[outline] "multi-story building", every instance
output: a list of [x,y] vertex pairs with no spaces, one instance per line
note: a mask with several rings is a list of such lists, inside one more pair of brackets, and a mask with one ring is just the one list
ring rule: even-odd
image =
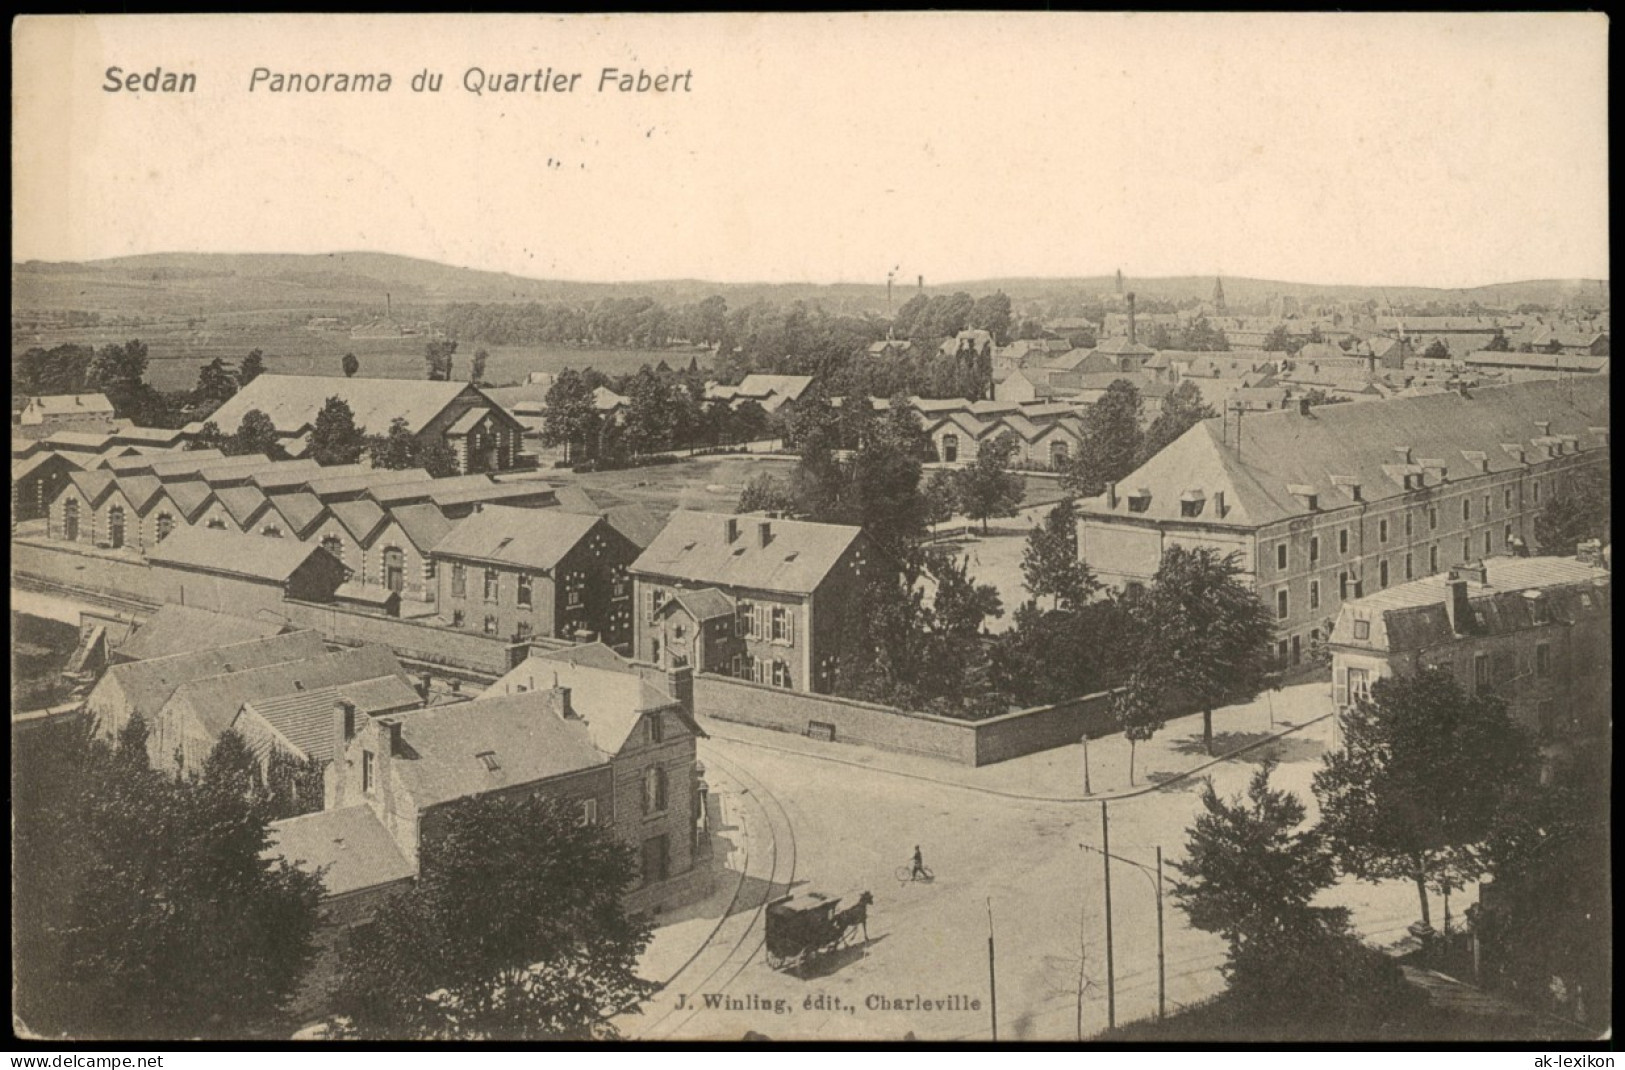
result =
[[20,414],[19,423],[25,426],[60,426],[87,421],[112,421],[115,417],[115,408],[105,395],[100,393],[30,397]]
[[1150,582],[1169,545],[1206,546],[1239,553],[1244,570],[1278,623],[1276,654],[1283,664],[1297,664],[1312,645],[1325,639],[1344,602],[1500,552],[1534,545],[1533,519],[1578,468],[1609,465],[1607,376],[1568,383],[1538,382],[1377,402],[1225,416],[1202,422],[1099,497],[1080,502],[1079,552],[1103,581],[1119,587]]
[[785,688],[825,693],[832,692],[852,634],[851,623],[863,612],[862,591],[879,569],[888,568],[858,527],[777,519],[756,515],[737,516],[679,511],[630,568],[636,586],[634,657],[663,667],[687,664],[692,650],[671,648],[663,609],[675,593],[714,590],[733,606],[733,618],[725,622],[738,644],[726,667],[706,665],[706,669]]
[[640,881],[623,899],[628,910],[660,910],[708,895],[712,872],[702,828],[704,801],[695,745],[702,732],[693,720],[690,670],[680,670],[662,691],[604,647],[597,645],[564,651],[557,661],[532,657],[476,701],[372,716],[342,697],[329,710],[331,769],[324,811],[273,823],[266,859],[282,858],[322,875],[324,890],[318,952],[300,1002],[311,1011],[321,1007],[335,978],[343,932],[370,921],[389,894],[409,885],[419,872],[424,849],[443,829],[454,808],[472,799],[545,795],[574,810],[583,824],[604,826],[637,851]]
[[1350,601],[1342,606],[1331,638],[1334,698],[1340,711],[1354,705],[1377,680],[1439,668],[1452,674],[1469,693],[1494,695],[1507,701],[1512,715],[1540,739],[1550,760],[1566,758],[1583,740],[1605,743],[1611,721],[1611,575],[1595,543],[1579,558],[1495,556]]
[[491,506],[458,521],[431,551],[438,585],[438,613],[445,623],[490,635],[519,638],[535,636],[602,641],[613,647],[629,647],[633,634],[632,582],[626,570],[638,556],[638,548],[605,517],[550,509],[536,510]]

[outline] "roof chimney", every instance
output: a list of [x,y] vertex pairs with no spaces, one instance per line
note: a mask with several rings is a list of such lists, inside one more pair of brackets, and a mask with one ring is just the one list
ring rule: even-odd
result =
[[921,293],[923,293],[924,285],[924,278],[922,273],[918,277],[918,288]]
[[1607,567],[1603,557],[1601,540],[1592,539],[1578,543],[1576,549],[1576,559],[1582,563],[1595,567]]
[[1297,399],[1298,414],[1301,416],[1310,416],[1312,406],[1306,395]]
[[345,744],[355,737],[356,729],[356,707],[349,701],[341,699],[334,704],[333,732],[336,752],[341,752]]
[[432,678],[430,673],[424,672],[415,686],[421,702],[426,706],[428,703]]
[[768,546],[772,539],[771,522],[764,520],[758,524],[760,546],[764,548]]
[[1130,344],[1135,344],[1137,340],[1136,317],[1136,295],[1130,291],[1126,296],[1128,311],[1128,340]]
[[1535,421],[1535,425],[1539,431],[1541,436],[1547,436],[1550,434],[1551,422],[1548,420]]
[[1445,608],[1453,633],[1457,635],[1467,634],[1472,621],[1471,609],[1468,597],[1468,582],[1465,577],[1452,572],[1446,581],[1447,595],[1445,602]]
[[1105,494],[1108,509],[1115,509],[1118,503],[1117,486],[1116,482],[1107,482],[1105,488]]
[[384,722],[387,730],[388,752],[391,756],[401,756],[403,751],[402,723],[397,719]]
[[739,535],[739,523],[737,518],[733,517],[729,517],[725,523],[725,534],[726,542],[731,544],[737,540]]
[[1394,447],[1395,452],[1400,455],[1400,463],[1407,465],[1412,464],[1412,448],[1407,445],[1405,446],[1398,446]]

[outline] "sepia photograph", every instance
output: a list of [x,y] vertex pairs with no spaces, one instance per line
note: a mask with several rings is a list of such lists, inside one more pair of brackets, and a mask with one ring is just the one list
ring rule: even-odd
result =
[[1212,1045],[1600,1049],[1612,1038],[1610,369],[1608,19],[1603,13],[856,13],[626,15],[32,15],[12,21],[11,883],[13,1048],[183,1052],[193,1042],[320,1052],[346,1042],[1081,1045],[1130,1053]]

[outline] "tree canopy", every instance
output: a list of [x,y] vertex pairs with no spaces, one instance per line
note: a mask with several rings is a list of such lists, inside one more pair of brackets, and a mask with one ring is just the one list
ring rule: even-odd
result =
[[343,372],[346,377],[354,377],[360,369],[360,361],[353,352],[348,352],[342,357],[341,366]]
[[1141,421],[1142,404],[1138,389],[1126,380],[1116,380],[1110,384],[1101,398],[1086,415],[1083,437],[1076,455],[1070,459],[1061,474],[1061,485],[1066,492],[1081,497],[1092,497],[1101,494],[1108,483],[1120,480],[1133,471],[1140,454],[1142,440]]
[[239,388],[245,387],[265,371],[264,351],[256,348],[247,355],[239,366],[237,375]]
[[352,409],[342,398],[335,396],[326,399],[314,422],[310,442],[310,457],[323,466],[355,464],[366,450],[366,437],[356,426]]
[[606,825],[582,824],[578,808],[540,794],[476,797],[455,804],[421,846],[419,880],[382,906],[373,925],[357,935],[342,958],[339,1035],[364,1039],[603,1040],[617,1035],[605,1016],[637,1007],[655,988],[636,974],[637,961],[653,934],[647,919],[625,914],[621,899],[638,875],[633,853]]
[[1468,695],[1447,672],[1429,668],[1412,676],[1381,679],[1342,718],[1343,747],[1328,754],[1313,781],[1325,835],[1344,871],[1363,880],[1410,879],[1417,887],[1423,923],[1430,923],[1427,891],[1456,889],[1486,871],[1486,845],[1507,819],[1506,803],[1527,787],[1536,767],[1537,757],[1529,735],[1511,717],[1503,700],[1485,693]]
[[252,409],[244,414],[236,431],[222,442],[221,449],[227,455],[263,454],[274,460],[284,458],[286,454],[282,447],[276,428],[268,415],[260,409]]
[[981,444],[974,463],[956,472],[955,497],[958,507],[968,518],[981,521],[985,533],[990,518],[1015,516],[1023,498],[1024,482],[1019,474],[1008,471],[1008,465],[1017,445],[1009,436],[1001,436]]
[[116,748],[92,739],[75,724],[50,725],[16,738],[21,752],[13,794],[16,997],[17,1018],[34,1034],[90,1039],[282,1036],[291,1025],[282,1016],[312,957],[321,885],[316,875],[262,860],[273,810],[265,794],[246,789],[239,758],[225,752],[241,744],[224,738],[202,775],[176,779],[148,767],[146,726],[138,715],[121,733]]
[[1595,539],[1607,542],[1611,516],[1611,491],[1609,473],[1594,466],[1574,470],[1568,477],[1567,484],[1554,494],[1534,519],[1534,535],[1542,553],[1572,556],[1580,542]]

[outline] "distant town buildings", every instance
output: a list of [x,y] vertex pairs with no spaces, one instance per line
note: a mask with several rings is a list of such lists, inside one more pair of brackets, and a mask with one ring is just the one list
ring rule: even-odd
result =
[[113,420],[115,416],[114,406],[103,393],[96,393],[30,397],[19,415],[19,423],[25,426],[57,426],[93,420]]

